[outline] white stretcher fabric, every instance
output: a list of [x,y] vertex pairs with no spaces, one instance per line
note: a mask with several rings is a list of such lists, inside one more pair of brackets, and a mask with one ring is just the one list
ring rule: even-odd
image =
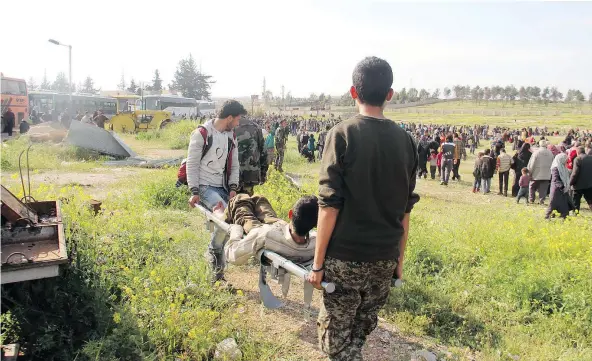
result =
[[300,245],[293,241],[289,229],[289,224],[283,221],[279,221],[271,225],[264,224],[260,227],[253,228],[248,234],[242,237],[243,233],[242,227],[238,225],[231,225],[230,236],[224,248],[226,261],[231,264],[240,265],[247,263],[250,257],[255,256],[259,250],[264,248],[274,252],[296,263],[302,263],[311,260],[314,256],[316,237],[311,235],[308,243]]

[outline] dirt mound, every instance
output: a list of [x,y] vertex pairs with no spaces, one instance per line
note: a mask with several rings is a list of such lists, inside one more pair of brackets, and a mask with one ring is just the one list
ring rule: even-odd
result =
[[31,141],[36,142],[46,142],[48,141],[58,143],[64,140],[68,132],[68,130],[59,122],[53,121],[55,122],[48,122],[35,125],[31,126],[29,132],[27,133],[30,137]]

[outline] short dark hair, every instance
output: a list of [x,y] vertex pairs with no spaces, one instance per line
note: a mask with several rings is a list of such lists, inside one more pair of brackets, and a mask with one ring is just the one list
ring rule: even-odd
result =
[[453,141],[453,137],[452,134],[448,134],[446,137],[446,141],[448,142],[452,142]]
[[578,154],[585,154],[585,148],[584,146],[580,146],[576,149],[577,153]]
[[489,155],[491,152],[491,150],[489,149],[485,149],[484,153],[485,155]]
[[392,69],[388,62],[382,59],[375,57],[366,57],[355,66],[352,77],[353,85],[357,92],[359,101],[363,104],[367,104],[373,106],[382,106],[384,103],[393,83],[393,74]]
[[240,115],[246,115],[248,112],[241,103],[235,100],[231,99],[225,101],[222,106],[218,113],[218,119],[224,119],[230,116],[236,117]]
[[299,199],[293,207],[292,222],[294,230],[298,236],[305,236],[313,228],[317,226],[318,218],[318,201],[317,197],[313,195],[304,196]]

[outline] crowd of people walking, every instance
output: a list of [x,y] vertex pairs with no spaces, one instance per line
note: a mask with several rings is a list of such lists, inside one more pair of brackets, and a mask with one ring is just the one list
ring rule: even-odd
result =
[[[470,154],[474,154],[477,147],[486,142],[490,142],[488,148],[476,153],[472,174],[473,176],[472,193],[491,194],[492,180],[497,172],[498,178],[498,195],[508,197],[508,191],[518,204],[523,197],[528,205],[534,203],[538,192],[538,203],[544,205],[548,195],[550,199],[546,213],[547,218],[557,215],[565,217],[572,211],[579,211],[583,197],[592,211],[592,130],[571,129],[560,144],[555,145],[549,140],[549,136],[558,136],[559,132],[550,132],[545,128],[513,130],[497,127],[488,130],[488,126],[459,127],[410,125],[402,125],[413,135],[417,142],[420,165],[419,177],[427,178],[429,165],[431,179],[435,179],[437,170],[441,185],[447,186],[452,172],[452,180],[460,180],[459,166],[467,157],[467,147]],[[510,185],[510,174],[513,174],[513,181]],[[435,135],[431,138],[430,133]],[[537,143],[535,136],[539,139]],[[508,154],[513,151],[513,155]]]

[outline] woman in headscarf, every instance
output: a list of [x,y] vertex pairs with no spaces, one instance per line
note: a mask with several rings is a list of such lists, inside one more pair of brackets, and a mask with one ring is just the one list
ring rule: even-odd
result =
[[563,218],[567,216],[571,210],[575,209],[568,193],[570,177],[569,172],[566,166],[567,156],[565,153],[560,153],[555,157],[551,166],[551,183],[550,202],[546,212],[545,218],[550,218],[554,210]]
[[518,152],[513,156],[514,162],[512,166],[514,170],[514,182],[512,188],[512,196],[516,198],[519,188],[520,188],[518,183],[521,173],[522,168],[527,167],[533,152],[530,151],[531,145],[528,143],[524,143]]

